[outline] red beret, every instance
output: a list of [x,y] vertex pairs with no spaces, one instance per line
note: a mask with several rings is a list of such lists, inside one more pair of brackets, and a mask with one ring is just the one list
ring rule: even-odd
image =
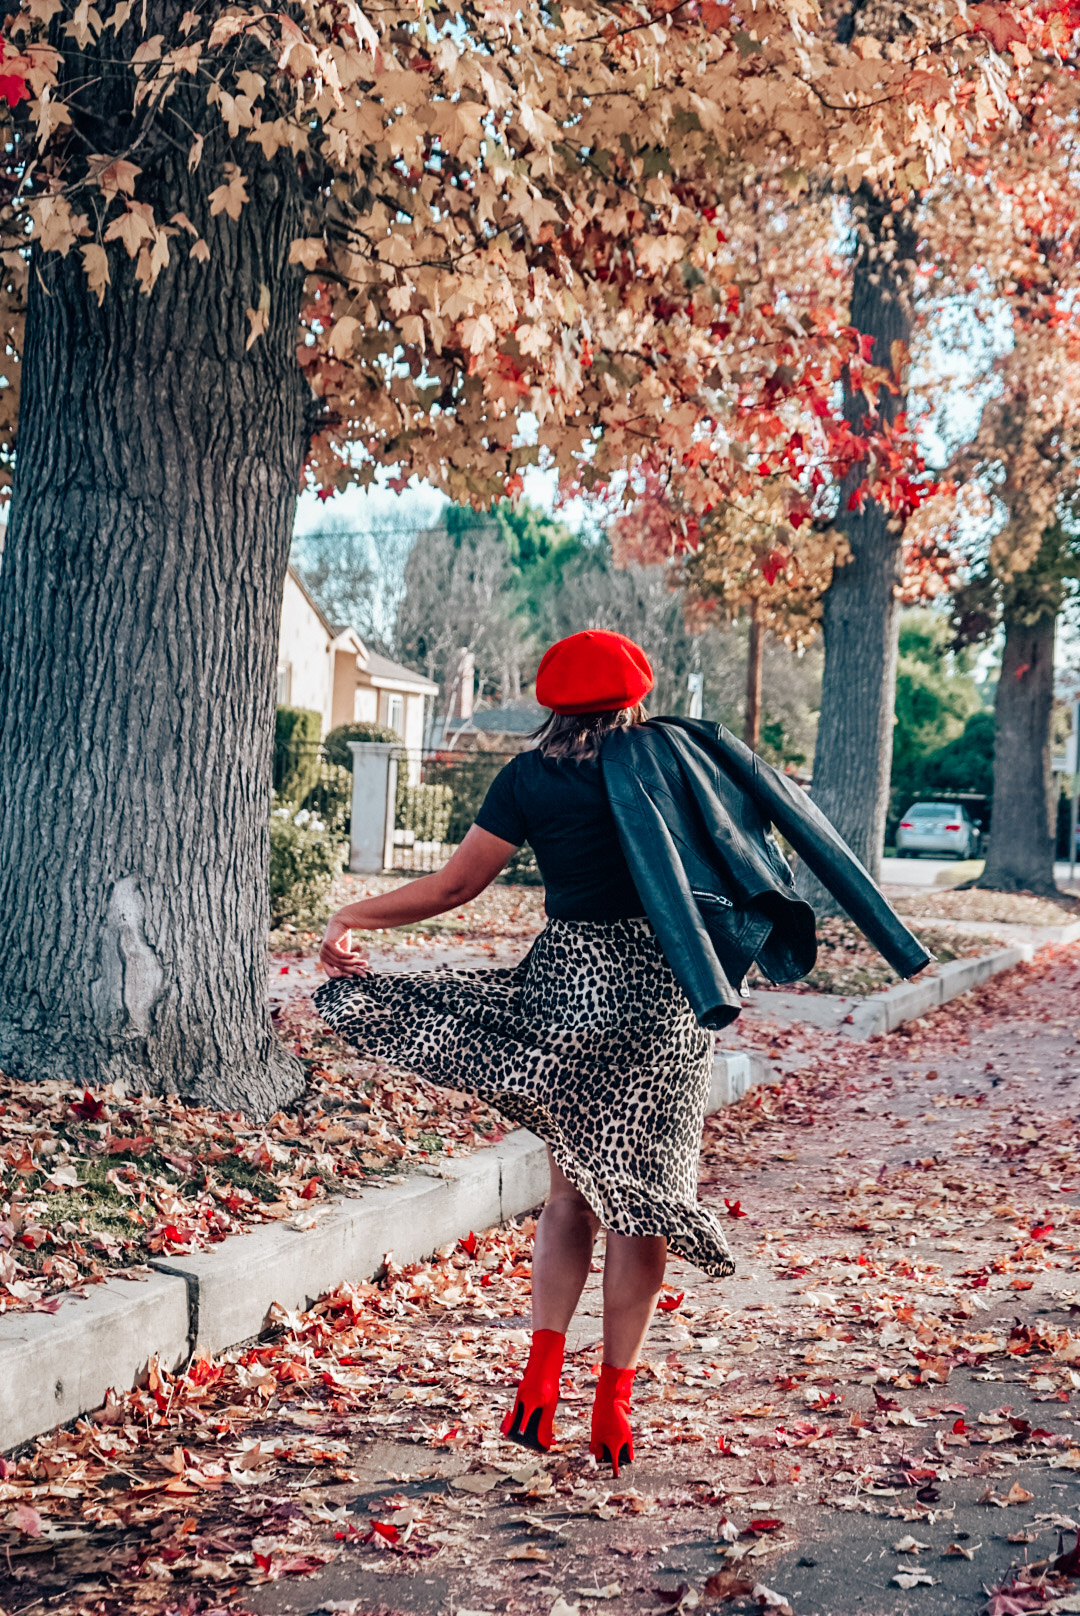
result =
[[536,680],[536,700],[557,714],[580,714],[621,709],[637,705],[654,686],[653,672],[644,651],[632,641],[619,633],[600,630],[587,630],[567,637],[548,648],[540,663]]

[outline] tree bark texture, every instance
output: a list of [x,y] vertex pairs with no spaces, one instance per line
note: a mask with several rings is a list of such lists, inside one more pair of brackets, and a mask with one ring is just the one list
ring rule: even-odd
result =
[[[108,1082],[266,1114],[298,1092],[303,1072],[275,1038],[266,1004],[267,863],[273,697],[280,605],[312,399],[295,360],[302,277],[287,266],[288,242],[302,231],[302,213],[284,164],[248,173],[251,201],[237,220],[209,217],[203,175],[189,176],[183,153],[161,164],[156,179],[211,244],[210,262],[192,261],[182,235],[153,293],[142,296],[119,252],[101,307],[88,289],[77,256],[41,258],[31,276],[14,497],[0,578],[0,1066],[10,1074],[98,1086]],[[269,291],[269,329],[247,351],[248,319]]]
[[[853,465],[841,485],[838,524],[850,544],[851,560],[837,568],[822,603],[825,658],[812,797],[876,880],[879,875],[889,790],[897,658],[898,598],[902,572],[902,535],[884,508],[870,497],[857,509],[848,509],[851,495],[867,477],[866,462]],[[873,340],[871,363],[892,370],[896,341],[907,345],[911,335],[910,268],[917,241],[909,220],[864,187],[852,200],[857,232],[850,323]],[[856,434],[867,431],[869,402],[845,375],[845,417]],[[819,914],[837,913],[835,901],[806,870],[799,885]],[[877,412],[889,423],[906,407],[905,393],[880,389]]]
[[1031,623],[1006,615],[1004,649],[995,705],[995,758],[990,843],[980,887],[1001,891],[1055,893],[1054,864],[1057,819],[1053,811],[1051,741],[1056,616],[1048,612]]
[[744,727],[744,740],[749,747],[756,750],[760,741],[762,705],[763,630],[756,612],[752,611],[749,624],[746,695]]

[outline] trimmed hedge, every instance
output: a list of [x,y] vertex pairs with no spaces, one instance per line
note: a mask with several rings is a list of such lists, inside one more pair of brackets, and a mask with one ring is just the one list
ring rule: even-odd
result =
[[347,744],[351,741],[368,743],[377,742],[402,745],[401,737],[393,729],[374,723],[358,721],[337,726],[328,733],[323,744],[323,750],[328,761],[351,771],[353,757]]
[[333,833],[347,837],[350,829],[352,793],[352,776],[350,770],[330,762],[323,762],[320,768],[318,780],[303,800],[302,807],[320,818]]
[[449,786],[432,784],[409,785],[406,780],[404,768],[399,768],[395,813],[395,828],[413,832],[416,841],[446,843],[454,804],[454,794]]
[[506,763],[506,756],[478,753],[453,762],[430,762],[425,771],[429,784],[451,788],[453,796],[453,806],[449,821],[446,840],[451,843],[460,843],[473,823],[490,784]]
[[275,742],[273,780],[274,790],[282,801],[297,805],[302,802],[318,780],[320,769],[319,751],[322,720],[318,711],[278,705],[275,716]]
[[530,886],[543,886],[543,879],[539,870],[533,850],[530,846],[525,845],[515,850],[500,876],[500,881],[509,884],[518,884]]

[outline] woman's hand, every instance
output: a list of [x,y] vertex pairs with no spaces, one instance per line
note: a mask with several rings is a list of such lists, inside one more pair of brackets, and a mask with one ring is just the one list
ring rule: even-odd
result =
[[334,914],[327,925],[320,951],[319,962],[328,977],[349,977],[369,974],[368,961],[352,949],[349,925]]

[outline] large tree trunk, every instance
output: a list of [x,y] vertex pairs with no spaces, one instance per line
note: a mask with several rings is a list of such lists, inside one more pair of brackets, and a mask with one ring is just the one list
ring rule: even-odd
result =
[[[295,360],[301,278],[287,267],[288,244],[304,228],[287,174],[251,167],[251,201],[237,221],[209,218],[201,175],[189,177],[182,153],[156,171],[162,194],[187,213],[211,244],[209,264],[189,259],[183,236],[152,295],[139,295],[127,261],[115,257],[102,306],[89,291],[76,253],[41,260],[31,277],[14,498],[0,577],[0,930],[0,1065],[8,1074],[96,1086],[107,1082],[265,1113],[299,1092],[302,1069],[278,1044],[266,1007],[267,858],[273,689],[280,604],[311,401]],[[269,329],[246,351],[249,321],[269,291]]]
[[[813,799],[874,877],[878,879],[887,807],[892,746],[897,655],[898,595],[902,572],[902,535],[886,509],[868,497],[858,509],[848,510],[849,498],[868,475],[864,461],[852,467],[841,486],[838,522],[850,545],[851,561],[837,568],[823,603],[825,661],[813,780]],[[860,332],[873,338],[872,363],[892,370],[900,352],[893,343],[908,344],[911,332],[910,273],[916,242],[910,219],[864,187],[852,200],[857,233],[850,321]],[[869,407],[865,395],[845,376],[844,415],[856,434],[867,431]],[[835,901],[806,870],[799,885],[819,913],[837,913]],[[892,393],[882,389],[877,402],[880,416],[890,423],[906,406],[904,391]]]
[[1054,866],[1056,824],[1051,795],[1051,770],[1055,616],[1049,612],[1031,623],[1005,618],[1006,635],[995,705],[995,753],[991,831],[986,867],[977,885],[997,891],[1055,893]]

